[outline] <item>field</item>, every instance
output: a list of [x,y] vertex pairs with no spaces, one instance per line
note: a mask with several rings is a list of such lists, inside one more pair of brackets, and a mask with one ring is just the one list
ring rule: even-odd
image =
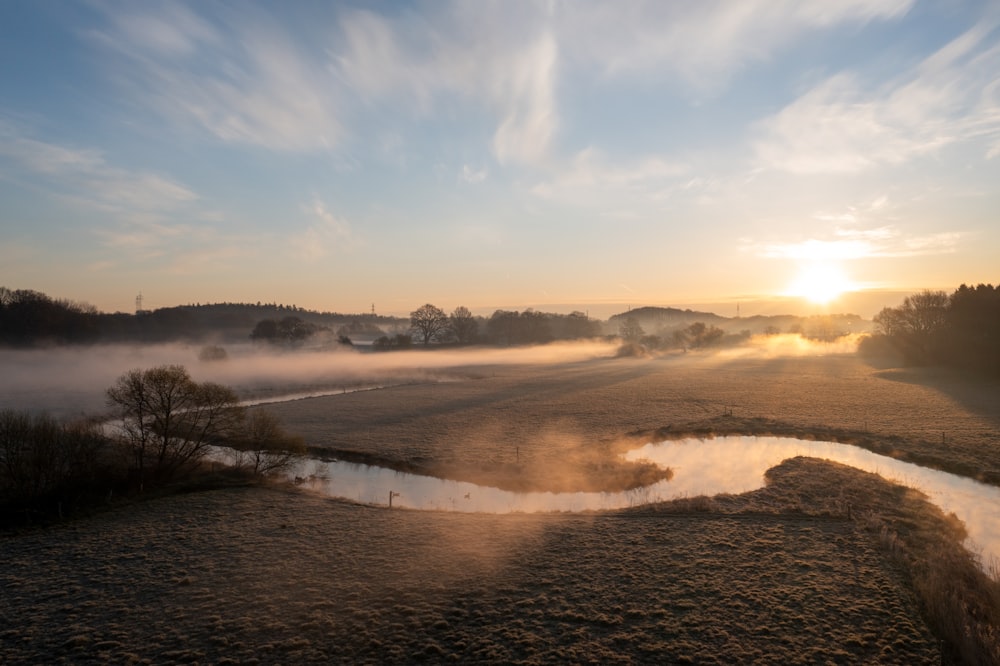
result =
[[339,452],[343,457],[364,459],[363,453],[384,464],[514,489],[600,489],[628,484],[629,474],[609,476],[619,465],[611,454],[653,440],[693,434],[769,433],[845,441],[968,476],[1000,480],[1000,383],[966,379],[947,369],[878,369],[851,355],[802,356],[793,358],[732,358],[691,354],[652,359],[596,360],[554,365],[478,367],[449,372],[445,381],[276,404],[269,407],[315,448]]
[[[282,487],[242,486],[163,497],[45,530],[0,537],[0,663],[398,663],[419,661],[471,663],[936,663],[959,660],[956,646],[942,645],[935,633],[953,608],[926,608],[943,569],[922,565],[950,548],[961,529],[906,490],[836,465],[797,458],[772,471],[767,488],[740,497],[696,498],[639,510],[579,515],[471,515],[366,507]],[[439,381],[269,405],[290,429],[331,454],[514,488],[558,489],[627,486],[647,472],[617,462],[614,453],[656,437],[750,431],[835,437],[987,477],[1000,468],[1000,387],[936,370],[879,369],[846,354],[777,359],[701,357],[692,354],[658,359],[605,359],[556,364],[473,366],[436,373]],[[851,507],[833,500],[833,489],[850,489]]]

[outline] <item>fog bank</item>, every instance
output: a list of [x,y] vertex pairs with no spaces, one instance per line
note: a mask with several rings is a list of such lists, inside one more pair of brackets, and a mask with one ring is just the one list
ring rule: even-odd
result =
[[419,349],[370,354],[349,348],[317,351],[282,351],[248,344],[227,346],[225,360],[203,361],[198,358],[203,347],[192,345],[113,345],[86,347],[63,347],[35,350],[0,350],[0,409],[7,408],[44,411],[63,418],[90,415],[104,411],[104,392],[122,374],[134,368],[144,369],[166,364],[183,364],[196,381],[213,381],[232,387],[243,399],[256,400],[328,390],[332,392],[361,387],[428,381],[446,381],[474,375],[477,367],[502,365],[553,364],[613,357],[617,345],[603,341],[580,341],[529,347],[503,348]]

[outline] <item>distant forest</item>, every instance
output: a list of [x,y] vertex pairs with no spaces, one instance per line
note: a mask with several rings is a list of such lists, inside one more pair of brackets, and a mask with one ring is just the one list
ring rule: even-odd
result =
[[125,342],[154,343],[176,341],[211,341],[224,342],[247,341],[254,330],[263,321],[297,320],[313,331],[323,330],[345,335],[374,332],[409,326],[409,319],[368,314],[349,315],[336,313],[309,311],[292,305],[231,303],[185,305],[131,313],[102,313],[92,306],[65,300],[54,299],[40,292],[29,290],[14,290],[0,286],[0,345],[15,347],[31,347],[50,344],[79,344]]
[[596,320],[579,311],[566,314],[498,309],[490,317],[474,316],[462,305],[449,314],[432,304],[423,305],[406,317],[310,311],[293,305],[254,303],[193,304],[127,313],[102,313],[91,305],[53,298],[38,291],[0,287],[0,346],[25,348],[43,346],[125,342],[142,343],[186,342],[220,344],[250,341],[287,347],[330,347],[362,341],[377,352],[431,345],[493,344],[502,346],[534,344],[604,336],[619,337],[650,350],[704,347],[738,343],[753,334],[799,333],[816,339],[830,339],[849,333],[863,332],[868,324],[856,315],[797,317],[789,315],[727,318],[711,313],[660,307],[643,307],[610,317],[608,321]]

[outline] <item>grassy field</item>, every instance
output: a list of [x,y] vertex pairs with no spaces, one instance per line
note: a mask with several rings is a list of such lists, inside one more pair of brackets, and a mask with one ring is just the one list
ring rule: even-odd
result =
[[771,359],[747,359],[689,354],[653,359],[604,359],[557,365],[479,367],[447,374],[464,380],[405,386],[277,404],[268,406],[313,447],[333,451],[344,457],[378,462],[438,475],[514,489],[618,489],[634,482],[632,471],[644,475],[649,471],[623,468],[613,454],[649,441],[692,434],[783,434],[856,443],[900,458],[1000,483],[1000,383],[971,380],[944,369],[878,369],[851,355],[812,356]]
[[[0,663],[402,663],[406,662],[509,663],[995,663],[1000,599],[957,543],[962,529],[912,492],[838,465],[797,458],[771,471],[767,488],[737,497],[697,498],[634,510],[584,515],[472,515],[365,507],[279,487],[239,487],[172,496],[116,509],[86,520],[0,538]],[[939,370],[910,371],[872,367],[849,355],[778,360],[686,357],[601,360],[554,365],[478,367],[440,374],[445,381],[268,405],[313,447],[463,479],[521,488],[587,488],[627,485],[648,471],[617,464],[614,452],[656,436],[752,430],[833,436],[984,474],[1000,468],[1000,386],[966,381]],[[967,646],[939,641],[947,633],[976,635]]]

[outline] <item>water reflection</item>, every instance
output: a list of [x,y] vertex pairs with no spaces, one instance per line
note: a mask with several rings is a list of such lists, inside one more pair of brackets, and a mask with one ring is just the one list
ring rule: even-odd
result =
[[309,459],[291,474],[319,492],[367,504],[388,505],[391,497],[392,506],[419,509],[496,513],[527,512],[570,512],[617,509],[680,498],[725,493],[739,494],[763,487],[765,471],[790,457],[805,456],[827,459],[878,474],[887,479],[921,490],[945,512],[953,512],[965,523],[970,537],[966,545],[987,563],[1000,558],[1000,488],[955,475],[888,458],[854,446],[774,437],[725,437],[707,440],[692,439],[648,444],[625,455],[628,460],[648,460],[673,469],[674,478],[632,491],[608,493],[512,492],[484,486],[398,472],[384,468],[341,462],[326,462]]
[[709,440],[692,439],[648,444],[627,454],[629,460],[644,459],[673,468],[674,477],[669,483],[673,490],[672,497],[740,493],[763,487],[763,472],[786,459],[801,455],[830,460],[863,470],[923,492],[946,513],[955,513],[965,524],[969,536],[966,545],[971,551],[981,553],[984,563],[1000,559],[1000,488],[960,476],[893,459],[852,445],[772,437],[723,437]]

